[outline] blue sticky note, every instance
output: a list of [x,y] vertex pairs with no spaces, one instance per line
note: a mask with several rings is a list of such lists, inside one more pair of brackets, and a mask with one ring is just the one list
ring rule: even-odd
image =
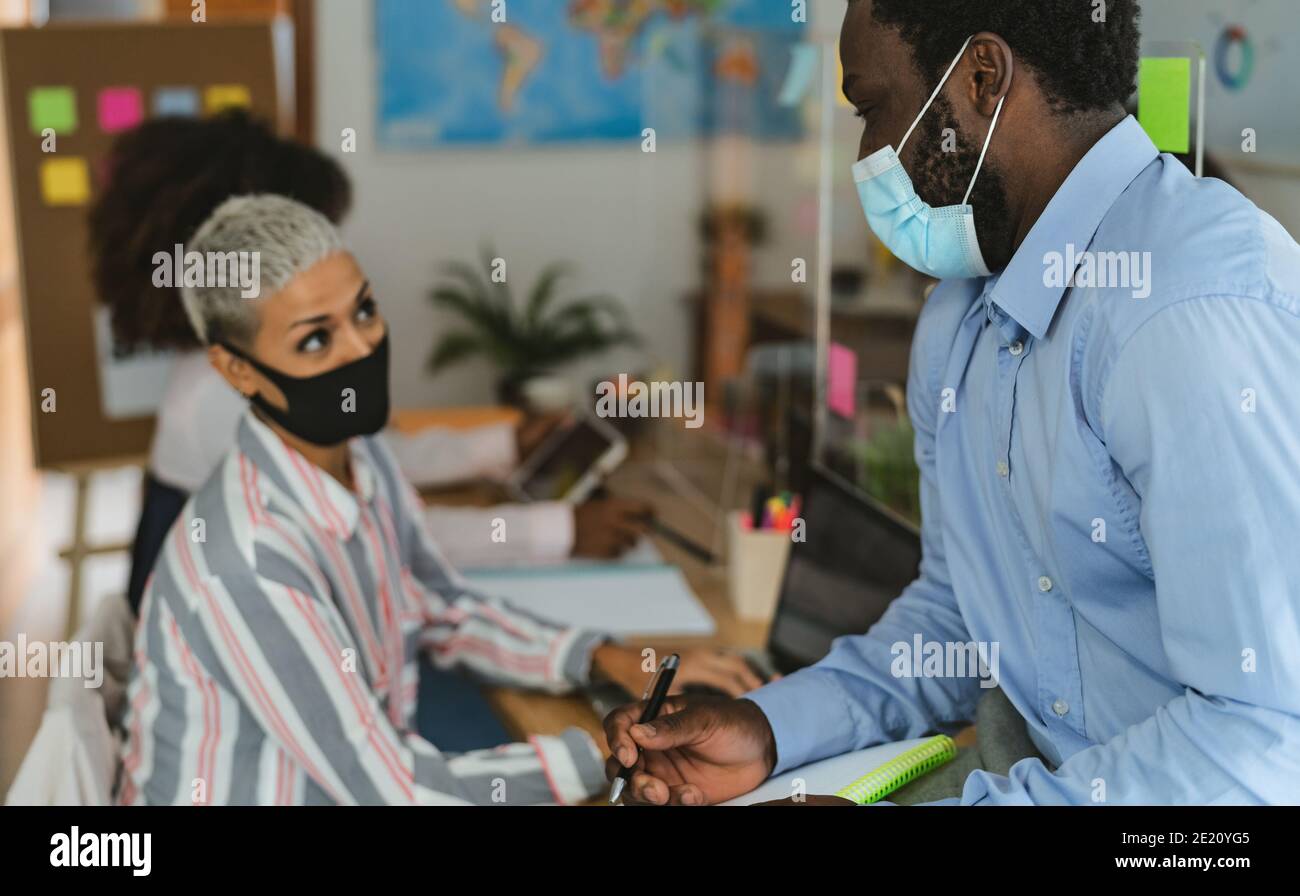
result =
[[153,97],[153,114],[158,117],[169,116],[192,117],[198,116],[200,109],[199,93],[195,88],[185,87],[161,87],[155,90]]
[[817,44],[797,44],[792,49],[791,64],[778,97],[778,105],[785,107],[796,106],[803,100],[816,80],[820,59]]

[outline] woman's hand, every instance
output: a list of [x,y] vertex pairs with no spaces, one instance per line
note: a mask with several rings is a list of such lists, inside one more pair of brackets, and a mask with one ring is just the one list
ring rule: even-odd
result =
[[695,649],[681,652],[681,663],[670,693],[681,693],[687,685],[693,685],[714,688],[732,697],[738,697],[762,686],[763,682],[741,655],[712,649]]
[[[697,648],[680,652],[681,662],[670,693],[679,694],[688,684],[715,688],[729,696],[739,696],[761,686],[762,682],[741,655],[712,649]],[[593,655],[593,672],[621,686],[635,698],[640,698],[653,677],[658,659],[645,659],[641,650],[620,645],[607,644],[599,647]]]
[[516,445],[518,461],[522,463],[557,429],[571,422],[573,415],[566,413],[553,413],[537,416],[530,416],[521,421],[516,429]]
[[647,531],[647,521],[652,515],[652,508],[647,502],[631,499],[607,497],[588,500],[574,508],[574,543],[572,553],[576,556],[606,559],[617,557],[633,547]]

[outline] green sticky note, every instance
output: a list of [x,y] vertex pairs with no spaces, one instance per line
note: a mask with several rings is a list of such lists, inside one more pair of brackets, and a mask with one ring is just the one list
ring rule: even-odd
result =
[[1189,151],[1191,83],[1191,60],[1187,58],[1157,58],[1142,58],[1140,63],[1139,84],[1139,122],[1160,151],[1185,153]]
[[39,136],[46,128],[54,130],[56,134],[63,135],[75,132],[77,128],[77,116],[75,92],[71,87],[58,86],[32,88],[29,94],[29,120],[33,132]]

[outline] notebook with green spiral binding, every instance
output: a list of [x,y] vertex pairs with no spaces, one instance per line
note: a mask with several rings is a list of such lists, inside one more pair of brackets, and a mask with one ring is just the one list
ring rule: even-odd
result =
[[904,752],[837,791],[835,795],[862,805],[880,801],[896,790],[955,758],[957,749],[952,739],[945,735],[937,735]]

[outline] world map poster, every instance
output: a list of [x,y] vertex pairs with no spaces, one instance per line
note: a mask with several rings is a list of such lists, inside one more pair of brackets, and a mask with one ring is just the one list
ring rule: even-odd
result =
[[757,138],[788,139],[801,135],[798,112],[776,102],[795,45],[803,38],[804,25],[794,21],[786,0],[505,0],[377,0],[375,7],[378,60],[378,138],[383,150],[418,150],[457,145],[564,143],[638,139],[644,127],[654,126],[660,138],[688,137],[730,129],[744,130]]

